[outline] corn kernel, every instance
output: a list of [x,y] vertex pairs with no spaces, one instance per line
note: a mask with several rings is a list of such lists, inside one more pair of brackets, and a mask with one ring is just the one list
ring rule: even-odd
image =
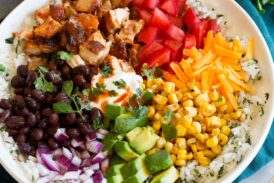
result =
[[148,118],[150,118],[154,117],[155,113],[155,108],[153,106],[149,106],[148,109],[148,115],[147,113]]
[[241,111],[237,111],[233,113],[231,113],[231,118],[235,120],[239,119],[242,114],[242,112]]
[[173,147],[171,151],[171,153],[176,154],[178,154],[178,150],[179,151],[177,146],[175,145],[173,145]]
[[193,101],[191,100],[187,100],[183,102],[183,106],[186,107],[192,107],[193,105]]
[[177,159],[175,162],[175,165],[178,166],[186,166],[186,161],[181,159]]
[[175,120],[180,121],[182,119],[182,115],[177,111],[174,115]]
[[171,158],[173,162],[174,163],[175,163],[177,158],[176,155],[172,154],[171,153]]
[[204,156],[208,157],[208,158],[212,159],[217,156],[216,155],[216,154],[210,150],[204,150],[203,153],[204,151]]
[[192,107],[185,107],[186,110],[188,115],[192,116],[190,117],[195,117],[196,116],[198,112],[196,108]]
[[212,116],[208,118],[209,122],[209,126],[214,128],[218,128],[221,127],[221,121],[219,117],[215,116]]
[[205,145],[203,144],[199,141],[196,143],[197,150],[201,151],[206,149]]
[[216,147],[212,147],[211,149],[215,154],[219,154],[221,151],[222,150],[221,145],[218,144]]
[[194,120],[202,122],[200,121],[203,121],[204,118],[202,114],[200,113],[198,113],[194,118]]
[[204,135],[200,133],[197,133],[196,132],[195,137],[199,142],[204,143],[205,141],[205,136]]
[[220,133],[220,129],[219,128],[216,128],[212,129],[211,135],[214,136],[218,136]]
[[187,159],[187,154],[182,153],[178,153],[177,158],[178,159],[188,160]]
[[167,98],[159,94],[157,94],[157,95],[153,97],[154,101],[158,104],[162,105],[166,105],[167,103]]
[[217,91],[215,90],[213,90],[213,91],[209,93],[209,97],[212,101],[216,101],[218,99],[219,95]]
[[192,117],[188,115],[184,115],[186,116],[183,116],[182,120],[182,124],[187,128],[190,128],[191,126],[192,121]]
[[226,99],[222,96],[218,98],[214,103],[217,107],[219,107],[225,104],[226,104]]
[[192,125],[196,131],[196,132],[200,133],[202,130],[201,124],[199,122],[195,121],[192,123]]
[[221,118],[220,120],[221,122],[221,126],[226,126],[227,125],[227,121],[225,119]]
[[242,122],[246,119],[246,115],[243,113],[242,113],[239,119],[240,122]]
[[224,120],[229,120],[231,118],[230,114],[225,114],[223,117]]
[[147,154],[150,155],[155,154],[157,152],[156,149],[152,149],[150,150],[149,150]]
[[224,135],[229,136],[231,132],[231,129],[227,126],[223,126],[221,129],[221,133],[226,134]]
[[211,104],[207,103],[203,103],[200,108],[199,111],[200,109],[201,114],[203,114],[205,116],[209,116],[213,115],[216,111],[216,107]]
[[149,79],[148,79],[146,83],[147,88],[150,88],[153,84],[153,80]]
[[197,154],[197,159],[203,158],[204,156],[204,155],[203,151],[201,151],[197,152],[196,156]]
[[208,93],[202,93],[204,94],[199,94],[195,99],[195,104],[198,106],[200,106],[204,103],[208,103],[209,102],[209,98],[207,94]]
[[161,122],[159,121],[154,121],[153,125],[153,129],[157,131],[159,131],[161,127]]
[[193,154],[194,153],[190,152],[188,153],[187,154],[187,159],[189,160],[193,159]]
[[218,136],[219,142],[220,140],[220,145],[223,145],[227,144],[228,140],[228,136],[227,136],[224,134],[220,133]]
[[206,139],[206,143],[207,147],[208,147],[212,148],[217,146],[218,144],[218,140],[217,136],[214,136],[212,137],[207,140]]
[[160,149],[164,148],[166,142],[165,138],[161,137],[157,140],[156,147]]
[[167,105],[158,104],[160,105],[156,105],[156,110],[158,111],[162,111],[166,106]]
[[209,139],[209,134],[207,133],[202,134],[204,135],[205,139]]
[[197,153],[197,148],[195,144],[192,144],[191,147],[191,149],[193,153]]
[[154,115],[154,120],[161,120],[162,119],[162,115],[158,112]]
[[178,103],[179,100],[178,99],[175,93],[172,93],[168,95],[168,101],[170,104],[177,103]]
[[192,86],[191,88],[191,92],[190,92],[193,97],[195,97],[201,93],[201,92],[197,86]]
[[165,82],[164,85],[164,92],[168,94],[171,93],[175,92],[175,84],[172,82]]
[[170,110],[174,112],[178,110],[179,108],[180,110],[180,105],[178,103],[175,103],[171,104],[167,106],[166,107],[166,111]]
[[144,91],[146,88],[146,86],[143,82],[141,85],[141,89]]
[[219,107],[218,110],[220,113],[224,113],[227,109],[227,105],[223,105]]
[[178,100],[180,101],[182,99],[183,95],[183,94],[177,91],[175,93]]
[[210,159],[206,157],[201,157],[203,158],[199,158],[198,161],[202,166],[208,166],[210,162]]
[[184,138],[176,138],[176,144],[178,147],[178,148],[182,149],[180,148],[186,149],[187,145],[186,147],[186,139]]
[[165,146],[165,150],[169,152],[171,152],[173,148],[173,144],[170,142],[166,142]]
[[185,149],[179,149],[178,154],[187,154],[187,150]]
[[162,78],[157,78],[153,80],[153,83],[158,86],[162,86],[160,85],[164,84],[164,82]]
[[189,138],[187,141],[187,145],[189,146],[196,143],[198,141],[194,138]]

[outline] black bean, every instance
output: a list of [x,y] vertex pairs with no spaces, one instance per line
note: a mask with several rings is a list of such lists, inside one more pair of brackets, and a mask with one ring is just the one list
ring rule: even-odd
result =
[[41,141],[37,142],[37,147],[39,148],[43,147],[47,147],[46,143],[44,141]]
[[48,134],[53,136],[56,132],[58,129],[58,127],[56,126],[50,126],[47,130],[47,132]]
[[28,87],[32,87],[34,83],[38,76],[36,72],[29,72],[26,80],[26,83]]
[[48,119],[48,121],[51,125],[55,126],[59,125],[59,115],[56,113],[51,113],[51,114]]
[[45,96],[43,92],[39,90],[35,89],[33,89],[31,93],[32,96],[35,100],[40,101],[44,100]]
[[58,102],[62,102],[62,101],[66,103],[70,103],[70,100],[66,94],[62,92],[58,93],[55,97],[55,101]]
[[74,113],[69,113],[65,115],[64,121],[64,125],[69,125],[69,126],[74,124],[76,120],[76,114]]
[[67,79],[65,80],[69,80],[71,77],[70,71],[70,67],[68,65],[64,65],[61,69],[61,74],[62,78]]
[[43,104],[47,105],[51,105],[53,101],[53,96],[47,93],[46,92],[43,102]]
[[30,134],[31,138],[37,141],[38,141],[42,140],[43,136],[43,132],[42,129],[38,128],[33,128],[35,129],[32,129]]
[[51,70],[56,70],[57,68],[57,66],[55,62],[50,62],[47,66],[48,69]]
[[26,136],[23,134],[19,134],[16,139],[16,142],[19,144],[25,142],[26,142]]
[[76,124],[85,123],[87,123],[89,119],[89,115],[85,115],[84,113],[81,117],[78,113],[76,119]]
[[24,87],[26,82],[24,78],[17,75],[13,77],[11,81],[11,86],[15,88],[17,88]]
[[38,121],[42,120],[41,119],[41,115],[39,111],[38,110],[35,114],[37,122]]
[[57,63],[58,68],[62,68],[64,65],[68,65],[64,63],[66,63],[66,62],[62,60],[58,60]]
[[38,108],[38,104],[37,103],[34,99],[30,97],[26,97],[25,100],[26,103],[29,108],[33,109],[37,109]]
[[36,115],[32,113],[28,116],[27,121],[30,126],[32,126],[36,125],[37,122]]
[[39,121],[41,122],[38,123],[38,127],[44,129],[47,127],[47,122],[48,124],[47,119],[43,119]]
[[45,117],[49,117],[51,115],[52,111],[52,109],[50,108],[43,108],[41,111],[41,116]]
[[79,74],[77,76],[76,74],[73,78],[73,84],[76,86],[84,86],[86,83],[85,77],[83,75]]
[[23,95],[24,94],[24,90],[26,89],[22,88],[15,88],[14,93],[18,95]]
[[22,116],[27,118],[30,114],[30,112],[28,108],[24,107],[21,111],[20,113]]
[[101,110],[95,107],[91,109],[90,114],[90,121],[98,120],[102,120],[102,114]]
[[50,149],[54,150],[58,148],[59,146],[59,145],[56,141],[55,139],[51,138],[48,140],[48,145],[50,148]]
[[22,152],[26,154],[29,154],[30,153],[32,149],[29,143],[25,142],[21,143],[19,143],[18,146],[21,151]]
[[23,96],[21,95],[16,95],[15,98],[15,103],[18,108],[21,109],[25,107],[25,101]]
[[88,66],[84,65],[81,65],[76,67],[72,70],[72,74],[75,75],[81,74],[85,76],[87,76],[88,75],[90,71]]
[[66,131],[69,137],[74,138],[80,136],[80,131],[76,128],[73,128],[69,129]]
[[28,74],[28,70],[27,65],[21,65],[17,67],[17,74],[22,77],[25,78],[27,78]]
[[46,78],[50,81],[52,81],[54,85],[58,85],[62,83],[62,80],[60,76],[61,76],[61,75],[60,71],[56,70],[53,70],[51,71],[46,74]]
[[30,96],[32,92],[32,89],[28,87],[24,89],[24,95],[26,96]]
[[14,129],[8,128],[6,128],[5,131],[8,132],[9,136],[16,137],[16,136],[18,133],[18,131]]
[[30,131],[30,127],[28,126],[24,126],[26,127],[22,127],[19,131],[19,134],[28,134]]
[[0,123],[5,123],[7,120],[11,115],[11,110],[6,110],[2,112],[0,118]]
[[82,133],[85,135],[86,135],[92,132],[91,126],[87,123],[82,123],[78,124],[79,129],[81,132]]
[[1,99],[0,102],[0,108],[5,109],[11,109],[12,107],[12,105],[8,99]]
[[23,126],[24,126],[25,122],[25,119],[23,117],[19,116],[13,116],[9,118],[6,122],[6,123],[9,128],[18,129]]

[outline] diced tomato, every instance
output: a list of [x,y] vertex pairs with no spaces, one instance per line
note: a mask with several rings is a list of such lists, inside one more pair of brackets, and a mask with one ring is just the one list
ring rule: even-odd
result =
[[148,44],[149,43],[150,43],[156,39],[157,38],[158,30],[158,29],[159,28],[150,26],[148,27],[143,28],[141,32],[139,33],[138,38],[138,39],[144,43]]
[[194,35],[190,34],[186,34],[185,37],[184,41],[184,45],[183,48],[185,49],[189,49],[196,46],[196,39]]
[[162,48],[163,50],[163,46],[160,44],[156,42],[153,42],[149,44],[144,46],[140,52],[138,56],[139,60],[143,63],[144,62],[157,51],[161,50]]
[[151,17],[152,16],[150,12],[146,10],[143,9],[139,9],[138,12],[139,17],[144,20],[146,25],[148,25],[150,23]]
[[212,30],[214,34],[215,34],[221,31],[221,29],[219,25],[217,24],[217,20],[215,19],[210,19],[208,22],[208,26],[207,31],[208,31]]
[[156,66],[154,67],[159,67],[169,62],[170,60],[170,56],[171,52],[168,48],[164,48],[156,52],[148,59],[147,63],[149,67]]
[[154,26],[155,26],[161,29],[166,29],[168,27],[169,23],[170,23],[167,15],[159,9],[157,8],[156,8],[153,13],[151,20],[151,25]]
[[200,22],[195,24],[194,34],[196,38],[197,48],[201,48],[203,45],[203,40],[206,35],[207,31],[208,23],[206,20],[204,20]]
[[186,6],[186,0],[176,0],[176,4],[179,12],[178,11],[179,14],[183,12]]
[[160,8],[167,13],[173,16],[178,16],[178,8],[177,8],[175,0],[166,0],[161,4]]
[[133,0],[133,5],[137,6],[141,6],[143,4],[144,0]]
[[144,0],[143,6],[146,8],[151,9],[155,9],[158,5],[160,1],[161,0]]
[[180,28],[182,28],[183,22],[181,18],[172,16],[170,15],[168,15],[168,16],[170,23]]
[[193,31],[195,27],[195,23],[196,24],[200,22],[200,20],[196,15],[193,9],[191,8],[189,8],[185,13],[183,16],[183,21],[191,31]]
[[174,25],[170,24],[170,25],[167,30],[166,33],[169,37],[177,41],[183,41],[184,37],[184,35],[185,35],[183,30],[180,28]]
[[171,49],[172,52],[176,53],[182,48],[183,44],[184,43],[180,42],[170,39],[166,39],[168,40],[165,40],[164,45]]

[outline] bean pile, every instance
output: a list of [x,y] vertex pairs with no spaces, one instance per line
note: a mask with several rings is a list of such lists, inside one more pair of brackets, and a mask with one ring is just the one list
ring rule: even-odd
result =
[[36,149],[42,146],[47,146],[53,150],[62,147],[66,147],[70,145],[70,141],[69,140],[62,143],[59,142],[53,137],[58,128],[65,128],[68,135],[71,139],[76,137],[83,136],[93,131],[90,121],[102,114],[100,110],[94,107],[91,111],[83,110],[82,112],[82,116],[74,112],[66,114],[58,114],[52,110],[52,104],[61,101],[71,104],[73,106],[71,99],[62,91],[62,82],[66,80],[72,80],[75,87],[79,87],[80,91],[82,89],[89,88],[92,77],[98,72],[96,67],[90,66],[79,66],[73,69],[68,66],[66,62],[59,60],[57,61],[59,62],[49,63],[47,67],[50,71],[45,74],[47,81],[52,82],[54,86],[53,92],[47,92],[45,93],[35,88],[34,83],[39,76],[38,70],[34,71],[30,71],[26,65],[20,65],[17,69],[17,75],[14,76],[11,81],[11,85],[14,89],[14,97],[8,100],[4,99],[0,99],[0,106],[3,110],[0,116],[0,122],[6,124],[6,130],[18,144],[19,148],[24,154],[31,155],[35,155]]

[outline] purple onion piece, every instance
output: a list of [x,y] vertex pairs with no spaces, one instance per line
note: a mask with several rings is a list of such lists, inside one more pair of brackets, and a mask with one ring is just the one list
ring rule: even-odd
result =
[[77,166],[78,168],[81,164],[81,160],[78,156],[74,156],[71,161],[73,165]]
[[92,158],[92,162],[93,164],[102,162],[105,158],[106,160],[107,154],[107,152],[101,152],[97,154]]
[[96,135],[97,139],[101,139],[101,140],[105,138],[106,135],[100,133],[96,133]]
[[87,167],[91,165],[92,165],[92,158],[85,158],[87,159],[83,159],[81,165],[79,166],[83,167]]
[[69,138],[69,137],[66,133],[65,128],[59,128],[54,135],[55,139],[59,142],[64,142],[68,140]]
[[95,172],[92,176],[93,182],[96,183],[102,183],[104,178],[103,175],[103,173],[99,170]]
[[105,145],[100,142],[96,140],[95,141],[87,142],[86,145],[87,150],[91,152],[96,154],[100,152],[103,148],[104,146]]
[[66,157],[63,155],[59,157],[58,157],[56,161],[60,168],[61,173],[64,173],[68,171],[76,171],[78,170],[78,166],[77,168],[76,166],[72,164],[71,160]]
[[83,159],[90,158],[91,157],[88,151],[84,150],[86,151],[82,151],[81,154],[81,158]]
[[44,165],[46,165],[46,167],[50,170],[59,172],[60,170],[58,165],[54,160],[53,162],[52,155],[50,154],[41,154],[41,159]]
[[82,145],[83,143],[84,145],[84,141],[80,138],[75,138],[71,140],[71,146],[75,148],[76,148]]
[[93,132],[91,134],[90,132],[87,136],[86,134],[86,142],[90,142],[96,140],[97,136],[97,133]]
[[69,159],[71,160],[73,157],[73,156],[72,152],[68,149],[64,147],[63,148],[63,155]]

